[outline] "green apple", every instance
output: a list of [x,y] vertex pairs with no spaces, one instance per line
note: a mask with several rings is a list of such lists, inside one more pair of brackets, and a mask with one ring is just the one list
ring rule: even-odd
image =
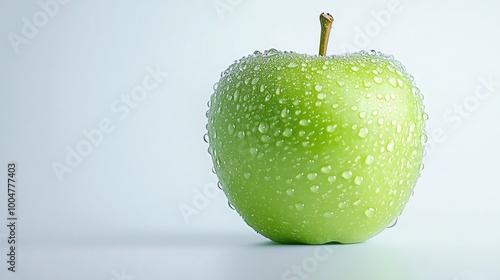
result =
[[330,56],[319,56],[273,50],[258,52],[240,59],[223,72],[211,98],[208,113],[208,143],[215,170],[227,198],[248,225],[267,238],[282,243],[324,244],[329,242],[350,243],[362,242],[378,234],[400,215],[412,194],[421,170],[426,138],[423,99],[411,76],[402,65],[391,57],[374,51]]

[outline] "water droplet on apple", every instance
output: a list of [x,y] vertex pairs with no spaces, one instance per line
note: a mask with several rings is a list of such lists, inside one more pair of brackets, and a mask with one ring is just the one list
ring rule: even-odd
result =
[[322,215],[326,218],[330,218],[334,216],[334,212],[326,212]]
[[332,171],[332,167],[329,165],[325,166],[324,165],[321,169],[322,172],[326,174],[330,173]]
[[335,109],[339,107],[339,104],[336,103],[332,105],[332,109],[333,108]]
[[329,176],[328,179],[329,182],[331,183],[335,182],[337,178],[335,177],[337,176]]
[[396,128],[397,133],[401,133],[402,131],[402,125],[400,124],[398,124]]
[[265,49],[264,54],[270,56],[271,56],[275,55],[279,53],[279,51],[273,48],[272,48],[268,50],[266,50]]
[[207,143],[208,143],[209,140],[208,133],[205,133],[203,137],[204,142]]
[[287,116],[289,112],[290,111],[286,108],[284,108],[281,112],[281,117],[285,118]]
[[386,148],[389,152],[392,152],[394,149],[395,144],[394,140],[391,139],[387,145]]
[[318,176],[318,174],[316,173],[309,173],[307,176],[308,180],[312,181],[316,179]]
[[424,121],[427,121],[429,119],[429,115],[428,114],[424,112],[422,116]]
[[228,201],[228,205],[230,209],[235,210],[236,210],[234,206]]
[[420,165],[420,170],[421,172],[424,168],[424,164],[422,162]]
[[315,86],[315,90],[319,92],[322,91],[323,87],[322,85],[318,84]]
[[366,112],[362,111],[361,112],[360,111],[358,115],[361,119],[365,119],[366,117]]
[[383,125],[384,121],[384,119],[382,118],[378,118],[377,122],[379,125]]
[[259,71],[261,68],[261,66],[260,65],[256,65],[254,68],[255,71]]
[[354,202],[353,203],[354,206],[357,206],[361,204],[361,199],[359,199]]
[[283,135],[286,137],[290,137],[292,134],[292,129],[288,128],[285,128],[283,132]]
[[358,133],[358,136],[364,139],[365,138],[367,137],[368,133],[369,133],[368,128],[364,127],[360,129]]
[[343,201],[339,203],[338,206],[340,208],[345,208],[347,206],[347,202],[345,201]]
[[213,166],[211,170],[213,174],[216,174],[215,166],[214,168]]
[[296,209],[300,211],[301,210],[303,210],[305,205],[302,203],[296,203],[295,206]]
[[335,82],[341,87],[345,85],[345,82],[338,80]]
[[316,185],[311,187],[310,186],[310,191],[314,193],[317,193],[319,191],[320,187]]
[[312,122],[308,119],[303,119],[299,121],[299,124],[303,126],[307,126]]
[[352,171],[349,170],[344,172],[343,171],[342,176],[343,178],[349,180],[347,179],[351,179],[353,175]]
[[219,84],[217,81],[213,86],[213,90],[216,91],[217,91]]
[[354,183],[357,185],[361,185],[363,182],[364,178],[361,176],[356,176],[354,180]]
[[269,127],[268,125],[264,123],[260,123],[258,128],[259,132],[264,133],[266,133],[268,131]]
[[388,80],[389,84],[393,87],[396,88],[398,86],[397,81],[394,77],[390,77]]
[[220,181],[217,182],[217,186],[220,190],[224,190],[223,189],[222,185]]
[[387,227],[388,228],[393,228],[395,225],[396,227],[397,221],[398,223],[398,218],[394,219]]
[[330,133],[332,133],[337,129],[338,125],[336,124],[332,125],[327,126],[327,131]]
[[373,110],[375,111],[372,111],[372,114],[373,116],[377,116],[379,112],[377,110]]
[[294,68],[298,66],[299,65],[293,62],[290,62],[287,66],[287,67],[292,68]]
[[352,71],[356,72],[360,70],[359,67],[355,66],[352,66],[351,69]]
[[251,82],[253,86],[254,85],[257,84],[258,80],[259,82],[259,77],[254,77],[256,78],[253,78]]
[[396,72],[395,68],[391,65],[388,65],[387,68],[390,72],[395,73],[396,73]]
[[365,215],[370,218],[374,216],[376,211],[375,209],[370,207],[371,208],[367,208],[365,211]]
[[373,79],[376,84],[380,84],[384,81],[383,80],[381,77],[377,76],[376,75]]
[[328,96],[324,93],[319,93],[317,96],[318,99],[322,100],[326,98]]
[[404,84],[402,80],[401,79],[397,79],[398,86],[403,87]]
[[228,124],[228,130],[229,134],[233,134],[235,130],[235,126],[232,124]]
[[257,155],[258,151],[257,148],[251,147],[249,150],[251,155],[253,156]]
[[367,165],[371,165],[374,161],[375,159],[373,155],[368,155],[365,160],[365,162]]
[[245,174],[244,172],[244,177],[245,179],[249,179],[251,176],[251,174],[246,172]]
[[292,188],[290,188],[286,190],[287,195],[292,196],[294,194],[295,190]]
[[422,134],[421,139],[421,144],[424,145],[427,143],[428,139],[428,138],[427,134],[423,133],[425,134]]
[[363,86],[366,88],[370,88],[372,85],[373,84],[369,81],[365,80],[363,82]]
[[268,135],[262,135],[261,137],[261,141],[266,143],[270,141],[271,139],[272,138]]

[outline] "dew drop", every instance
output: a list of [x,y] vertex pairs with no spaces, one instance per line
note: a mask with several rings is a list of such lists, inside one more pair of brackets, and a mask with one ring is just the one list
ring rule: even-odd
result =
[[361,185],[363,182],[364,178],[361,176],[356,176],[354,180],[354,183],[357,185]]
[[257,155],[258,151],[256,148],[252,147],[249,149],[251,155],[253,156]]
[[394,219],[387,227],[388,228],[393,228],[395,225],[396,227],[397,221],[398,223],[398,218]]
[[384,121],[384,119],[382,118],[378,118],[377,122],[379,125],[383,125]]
[[422,116],[424,121],[427,121],[429,119],[429,115],[427,113],[423,113],[423,115]]
[[328,179],[329,182],[331,183],[335,182],[337,178],[335,177],[337,176],[329,176]]
[[372,111],[372,114],[373,116],[377,116],[379,112],[377,110],[373,110],[375,111]]
[[316,185],[312,186],[311,185],[310,190],[311,192],[316,193],[319,191],[320,187]]
[[296,191],[292,188],[290,188],[286,190],[286,194],[290,196],[292,196],[294,193]]
[[333,108],[335,109],[339,107],[339,104],[335,103],[332,105],[332,109]]
[[420,168],[419,168],[421,172],[424,168],[424,164],[422,162],[420,165]]
[[389,84],[393,87],[396,88],[398,86],[397,81],[394,77],[392,77],[388,79]]
[[283,135],[286,137],[290,137],[292,134],[292,129],[288,128],[285,128],[283,132]]
[[299,65],[293,62],[292,62],[288,64],[287,67],[292,68],[294,68],[298,66]]
[[361,199],[359,199],[354,202],[353,203],[354,206],[357,206],[361,204]]
[[244,173],[244,177],[245,179],[249,179],[251,176],[251,174],[249,173]]
[[352,171],[349,170],[344,172],[343,171],[342,176],[343,178],[349,180],[347,179],[351,179],[353,175]]
[[284,108],[281,112],[281,117],[283,117],[283,118],[287,116],[289,112],[290,111],[286,108]]
[[272,138],[268,135],[262,135],[261,137],[261,141],[264,142],[269,142],[271,139]]
[[398,124],[396,128],[397,133],[401,133],[402,131],[402,125],[400,124]]
[[358,116],[362,119],[366,118],[366,112],[362,111],[360,112],[359,112]]
[[310,119],[303,119],[299,121],[299,124],[303,126],[307,126],[311,123]]
[[207,143],[208,143],[209,139],[208,135],[206,132],[203,137],[204,142]]
[[263,83],[260,87],[260,92],[264,92],[265,90],[265,86]]
[[329,165],[325,166],[324,165],[321,169],[322,172],[326,174],[330,173],[332,171],[332,167]]
[[372,85],[373,84],[369,81],[365,80],[363,82],[363,86],[366,88],[370,88]]
[[319,92],[322,91],[323,87],[322,85],[318,84],[315,86],[315,90]]
[[377,76],[376,75],[373,79],[375,83],[380,84],[384,81],[383,80],[381,77]]
[[347,202],[345,201],[343,201],[339,203],[338,206],[340,208],[345,208],[347,206]]
[[228,205],[230,209],[235,210],[236,210],[234,206],[228,201]]
[[217,186],[220,190],[224,190],[223,189],[222,185],[220,181],[217,182]]
[[233,134],[235,130],[235,126],[232,124],[228,124],[228,130],[229,134]]
[[326,218],[330,218],[334,216],[334,212],[326,212],[322,215]]
[[392,152],[394,149],[395,144],[394,140],[391,139],[389,143],[387,144],[386,149],[390,152]]
[[318,175],[317,173],[309,173],[307,176],[308,180],[312,181],[316,179],[317,179]]
[[365,160],[365,162],[367,165],[371,165],[374,161],[375,160],[374,156],[370,155],[368,155]]
[[360,70],[359,67],[355,66],[352,66],[351,69],[352,71],[356,72]]
[[215,83],[213,86],[213,90],[216,91],[217,91],[219,84],[220,83]]
[[368,132],[368,128],[364,127],[360,129],[358,133],[358,136],[364,139],[365,138],[367,137],[369,130]]
[[264,133],[266,133],[268,131],[269,127],[268,125],[264,123],[260,123],[258,128],[259,132]]
[[340,87],[341,85],[341,87],[345,85],[345,82],[338,80],[336,82]]
[[318,99],[322,100],[326,98],[328,96],[324,93],[319,93],[317,96]]
[[370,207],[371,208],[367,208],[365,211],[365,215],[370,218],[374,216],[376,211],[375,209]]
[[338,125],[336,124],[332,125],[327,126],[327,131],[331,133],[332,133],[337,129]]
[[305,205],[302,203],[296,203],[295,206],[296,209],[300,211],[301,210],[303,210]]

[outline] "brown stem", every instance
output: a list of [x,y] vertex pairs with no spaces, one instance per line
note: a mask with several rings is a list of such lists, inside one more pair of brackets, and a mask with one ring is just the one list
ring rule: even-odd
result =
[[330,37],[330,33],[334,19],[333,16],[328,13],[323,13],[320,15],[321,31],[320,43],[319,54],[321,56],[326,56],[329,38]]

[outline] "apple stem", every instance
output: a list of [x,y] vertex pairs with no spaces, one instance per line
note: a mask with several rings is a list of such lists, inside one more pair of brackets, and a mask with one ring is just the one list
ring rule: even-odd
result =
[[320,15],[321,31],[320,46],[319,51],[319,55],[322,56],[326,56],[329,38],[330,37],[330,33],[333,23],[334,19],[333,16],[328,13],[323,13]]

